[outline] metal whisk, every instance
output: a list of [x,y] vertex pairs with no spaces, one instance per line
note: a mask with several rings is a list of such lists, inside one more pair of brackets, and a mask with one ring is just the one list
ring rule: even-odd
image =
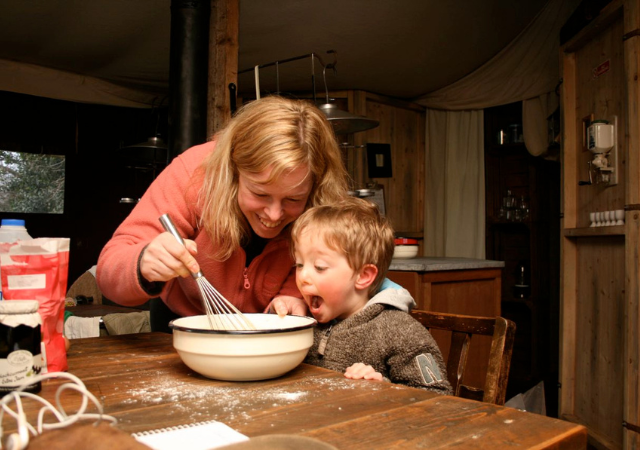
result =
[[[193,274],[192,275],[198,286],[201,298],[211,329],[216,330],[255,330],[256,328],[247,317],[243,314],[221,294],[214,287],[204,276],[201,271]],[[174,224],[168,214],[164,214],[159,219],[166,231],[170,232],[180,244],[184,245],[184,241],[178,232]]]

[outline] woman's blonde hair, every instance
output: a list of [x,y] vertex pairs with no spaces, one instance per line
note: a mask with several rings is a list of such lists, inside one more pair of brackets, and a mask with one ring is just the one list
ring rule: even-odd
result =
[[308,210],[297,219],[291,230],[292,250],[294,252],[300,236],[306,230],[320,236],[328,247],[344,255],[353,271],[358,271],[368,264],[374,264],[378,269],[378,275],[368,290],[370,297],[376,293],[384,280],[394,252],[394,232],[390,223],[379,211],[376,205],[366,200],[350,197],[334,204],[315,207]]
[[201,209],[200,224],[212,239],[217,250],[213,257],[224,261],[240,246],[247,242],[252,229],[240,209],[237,201],[239,172],[258,174],[271,167],[269,183],[302,166],[307,166],[313,183],[306,207],[334,202],[346,196],[348,188],[347,174],[342,161],[341,152],[330,124],[322,112],[310,102],[270,96],[249,103],[240,109],[223,130],[216,135],[216,148],[203,163],[203,184],[198,196]]

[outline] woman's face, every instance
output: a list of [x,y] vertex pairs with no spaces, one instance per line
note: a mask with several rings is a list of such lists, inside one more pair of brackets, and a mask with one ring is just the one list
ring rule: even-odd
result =
[[270,176],[272,169],[270,168],[256,175],[250,174],[240,171],[239,175],[238,198],[239,207],[254,231],[260,237],[269,239],[277,236],[286,226],[294,221],[303,213],[312,188],[312,180],[306,166],[301,166],[271,183],[266,183]]

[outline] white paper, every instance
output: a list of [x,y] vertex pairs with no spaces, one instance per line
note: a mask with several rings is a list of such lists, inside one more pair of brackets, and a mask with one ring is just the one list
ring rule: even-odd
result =
[[150,447],[155,450],[174,450],[178,449],[199,450],[205,450],[217,448],[226,445],[248,440],[248,437],[240,433],[223,423],[215,421],[208,421],[181,426],[138,433],[133,434],[136,440]]

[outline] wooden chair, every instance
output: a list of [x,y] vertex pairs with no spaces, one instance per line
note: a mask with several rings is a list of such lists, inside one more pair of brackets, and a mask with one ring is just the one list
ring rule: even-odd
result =
[[[483,317],[469,316],[419,310],[412,310],[411,315],[428,329],[450,331],[450,343],[448,353],[443,355],[447,365],[447,376],[456,396],[501,405],[505,403],[506,391],[516,327],[515,323],[502,317]],[[462,381],[467,363],[469,348],[472,337],[477,335],[491,336],[491,341],[488,364],[483,389],[463,385]],[[439,343],[444,353],[447,346]]]
[[94,274],[88,270],[85,272],[75,280],[67,292],[66,297],[74,299],[78,297],[86,302],[96,305],[102,304],[103,297],[101,291],[98,286]]

